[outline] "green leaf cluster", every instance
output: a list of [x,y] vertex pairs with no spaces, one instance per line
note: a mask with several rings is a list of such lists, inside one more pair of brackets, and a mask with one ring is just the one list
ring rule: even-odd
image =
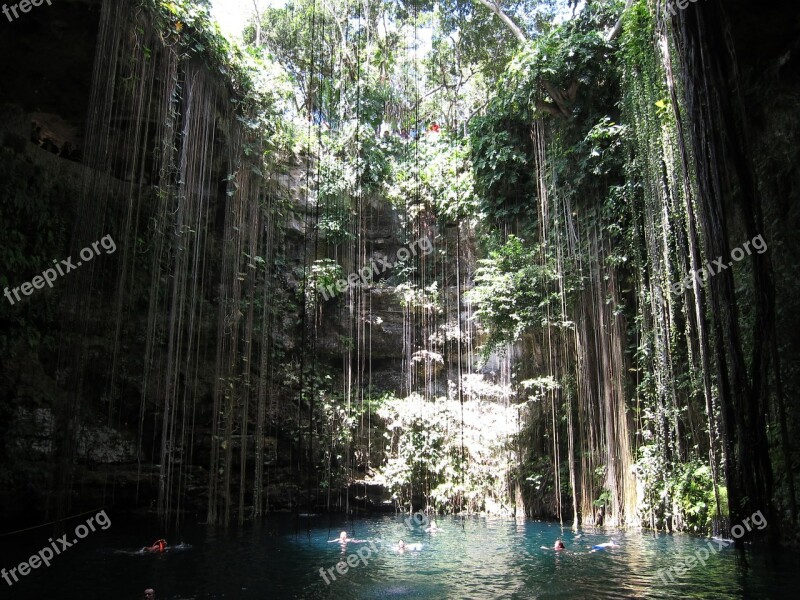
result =
[[[563,274],[558,271],[554,257],[550,256],[547,249],[537,245],[532,247],[526,246],[521,238],[511,235],[506,242],[489,252],[489,257],[480,260],[475,276],[475,287],[468,292],[468,298],[475,306],[474,312],[487,335],[483,353],[490,352],[518,339],[531,328],[563,323],[558,284]],[[577,290],[578,280],[572,276],[566,276],[568,293]]]

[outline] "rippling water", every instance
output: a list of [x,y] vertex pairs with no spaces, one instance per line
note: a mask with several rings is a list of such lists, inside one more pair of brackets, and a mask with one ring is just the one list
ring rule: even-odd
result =
[[[476,517],[438,519],[442,533],[426,534],[420,527],[409,528],[402,517],[374,518],[348,522],[333,519],[293,517],[274,517],[262,525],[225,530],[203,527],[189,529],[176,539],[168,539],[172,549],[162,555],[140,554],[137,549],[163,535],[151,523],[134,525],[113,521],[110,530],[95,532],[53,560],[51,566],[38,568],[10,587],[0,579],[0,598],[35,598],[133,600],[140,598],[144,587],[155,587],[158,600],[222,598],[263,599],[443,599],[634,598],[649,599],[672,598],[796,598],[800,556],[794,552],[774,552],[767,555],[747,551],[744,556],[709,540],[680,535],[561,530],[557,524]],[[2,540],[2,567],[11,568],[47,544],[48,532],[40,530]],[[704,566],[699,564],[672,580],[658,572],[680,565],[689,555],[704,556],[703,548],[709,553]],[[421,551],[400,554],[391,549],[401,537],[408,543],[422,543]],[[350,537],[374,542],[349,543],[343,553],[339,543],[328,543],[346,528]],[[612,536],[620,547],[592,553],[591,546],[608,541]],[[337,563],[349,557],[352,565],[343,576],[335,570]],[[557,553],[550,549],[557,537],[562,537],[567,549]],[[319,570],[333,568],[333,577],[326,571],[327,585]],[[358,560],[359,549],[367,564]]]

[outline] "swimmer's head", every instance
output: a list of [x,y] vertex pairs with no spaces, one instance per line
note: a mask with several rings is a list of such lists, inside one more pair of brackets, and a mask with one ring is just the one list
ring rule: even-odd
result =
[[404,549],[405,548],[405,544],[403,540],[399,540],[398,544],[398,548],[400,549]]
[[346,531],[341,531],[339,537],[339,539],[343,541],[347,539],[347,535]]
[[155,593],[153,589],[149,588],[144,591],[144,599],[147,600],[155,600]]

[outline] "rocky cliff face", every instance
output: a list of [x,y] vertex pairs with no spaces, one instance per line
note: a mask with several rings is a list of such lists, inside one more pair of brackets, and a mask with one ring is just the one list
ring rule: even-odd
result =
[[[0,40],[2,89],[0,93],[0,191],[4,232],[3,285],[18,286],[57,259],[74,255],[77,232],[97,215],[86,214],[87,205],[107,213],[104,222],[120,248],[91,274],[75,274],[90,285],[91,293],[69,278],[16,306],[4,302],[0,310],[3,331],[0,403],[3,445],[0,450],[3,518],[25,513],[32,519],[53,508],[64,456],[65,426],[70,430],[69,504],[74,508],[104,504],[111,495],[116,506],[148,510],[155,506],[164,472],[163,456],[180,476],[178,497],[186,498],[181,510],[201,515],[208,502],[209,467],[216,452],[238,454],[244,446],[248,463],[257,455],[254,429],[230,435],[232,448],[219,440],[214,410],[219,378],[219,350],[214,346],[242,316],[223,308],[224,267],[223,258],[230,229],[231,196],[223,185],[237,141],[226,124],[221,125],[200,186],[191,191],[206,204],[205,270],[196,272],[211,281],[200,289],[203,310],[194,313],[198,319],[185,341],[199,344],[192,366],[168,367],[174,354],[168,332],[176,312],[168,294],[180,261],[165,268],[150,259],[152,238],[162,226],[153,165],[159,158],[152,131],[159,124],[124,114],[126,89],[118,88],[106,142],[109,151],[97,162],[98,129],[91,82],[102,2],[65,1],[45,10],[33,11],[10,26]],[[282,231],[284,266],[275,273],[281,310],[274,332],[275,347],[288,356],[302,354],[297,298],[301,290],[299,272],[305,259],[306,216],[315,207],[304,191],[306,168],[302,158],[291,158],[270,177],[270,192],[289,206]],[[388,285],[365,289],[369,307],[368,323],[372,390],[402,392],[402,364],[412,355],[403,342],[403,307]],[[284,426],[298,409],[273,398],[262,443],[264,467],[271,475],[264,492],[269,510],[295,506],[305,484],[297,478],[297,436]],[[339,373],[359,318],[351,316],[343,296],[325,302],[316,336],[317,359]],[[369,261],[394,257],[403,244],[401,216],[384,199],[368,199],[364,247]],[[168,384],[181,392],[174,397],[186,404],[183,426],[191,425],[191,440],[163,436]],[[146,152],[145,165],[137,175],[130,162],[137,152]],[[372,488],[360,501],[376,506],[381,492]],[[103,199],[86,204],[87,189],[102,189]],[[125,207],[133,206],[137,214],[125,221]],[[364,266],[344,263],[345,274]],[[361,435],[379,437],[379,431],[365,431]],[[390,280],[390,270],[375,279]],[[63,315],[80,316],[76,324]],[[164,85],[162,73],[153,80]],[[217,315],[226,313],[222,326]],[[379,460],[379,448],[370,463]]]

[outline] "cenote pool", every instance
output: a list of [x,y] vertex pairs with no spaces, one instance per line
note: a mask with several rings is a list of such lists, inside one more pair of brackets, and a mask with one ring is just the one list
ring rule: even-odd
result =
[[[347,521],[325,517],[296,517],[285,515],[254,525],[227,530],[197,526],[167,540],[172,548],[161,555],[139,554],[136,549],[162,536],[152,522],[123,523],[120,516],[107,531],[97,531],[56,557],[49,568],[39,567],[10,588],[2,581],[2,598],[137,600],[146,587],[154,587],[159,600],[220,598],[265,599],[408,599],[655,598],[794,598],[800,560],[796,552],[745,553],[747,568],[734,550],[714,543],[706,562],[665,583],[658,571],[673,567],[700,550],[711,548],[709,540],[685,536],[633,532],[612,534],[619,547],[590,553],[591,546],[610,540],[610,532],[587,530],[576,533],[552,523],[478,517],[438,519],[442,533],[426,534],[420,527],[409,528],[400,515]],[[2,566],[9,569],[46,545],[50,533],[40,529],[3,540]],[[335,571],[337,562],[370,545],[363,543],[349,543],[343,555],[339,543],[328,543],[344,528],[352,538],[374,541],[367,566],[358,561],[344,576]],[[401,538],[408,543],[422,543],[422,551],[399,554],[390,548]],[[551,549],[556,538],[562,537],[567,549],[557,554]],[[332,568],[336,579],[326,584],[319,570]]]

